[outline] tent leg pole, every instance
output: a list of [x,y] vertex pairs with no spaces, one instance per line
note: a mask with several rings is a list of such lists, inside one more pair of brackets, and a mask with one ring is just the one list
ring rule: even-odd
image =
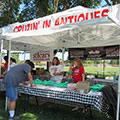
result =
[[[8,63],[8,72],[10,69],[10,62],[11,50],[11,39],[9,42],[9,50]],[[7,111],[7,107],[8,103],[7,105],[8,101],[8,97],[6,97],[5,106],[5,111]]]
[[8,97],[6,97],[5,106],[5,111],[7,111],[7,106],[8,102],[7,104],[8,100]]
[[65,49],[63,47],[62,49],[62,64],[64,64],[64,53]]
[[116,120],[119,120],[119,113],[120,101],[120,44],[119,47],[119,74],[118,87],[118,92],[117,105],[117,109]]
[[1,69],[2,57],[2,51],[3,41],[4,40],[0,39],[0,77],[1,75]]
[[10,69],[10,63],[11,51],[11,39],[9,42],[9,49],[8,62],[8,72]]
[[26,51],[24,51],[24,62],[26,59]]

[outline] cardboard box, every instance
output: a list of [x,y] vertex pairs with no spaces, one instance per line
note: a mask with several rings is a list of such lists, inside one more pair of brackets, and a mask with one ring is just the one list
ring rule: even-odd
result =
[[40,71],[40,75],[44,75],[44,68],[41,68]]
[[44,75],[44,68],[36,68],[36,75]]
[[36,75],[39,75],[40,68],[36,68]]
[[77,81],[76,88],[76,92],[80,93],[80,89],[81,91],[83,88],[84,92],[85,93],[87,94],[89,91],[90,87],[90,83],[91,82],[87,81],[82,82],[84,81],[79,81],[78,83]]

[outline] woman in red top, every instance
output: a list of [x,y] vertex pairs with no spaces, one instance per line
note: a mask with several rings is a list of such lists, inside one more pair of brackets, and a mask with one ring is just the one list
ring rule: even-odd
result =
[[[79,81],[85,81],[85,73],[84,68],[82,64],[82,61],[78,58],[77,58],[71,63],[70,67],[70,71],[73,71],[74,83],[77,83]],[[74,66],[76,67],[73,67]]]
[[[71,63],[70,67],[70,71],[73,72],[74,82],[75,83],[77,83],[79,81],[85,81],[85,73],[84,68],[82,64],[82,61],[78,58],[77,58]],[[74,108],[71,110],[74,111],[78,110],[78,106]],[[76,67],[73,67],[74,66]]]

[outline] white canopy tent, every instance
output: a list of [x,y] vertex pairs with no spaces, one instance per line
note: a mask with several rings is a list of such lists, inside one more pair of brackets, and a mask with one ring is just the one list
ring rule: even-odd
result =
[[77,47],[86,47],[111,45],[115,45],[119,44],[119,36],[120,38],[119,31],[119,27],[118,27],[120,19],[119,14],[120,16],[120,5],[115,5],[117,6],[108,7],[97,9],[92,9],[86,8],[79,6],[65,11],[41,18],[22,23],[17,23],[1,28],[1,34],[0,38],[2,38],[7,40],[11,40],[16,42],[20,42],[34,45],[38,45],[46,47],[54,48],[59,48],[66,47],[64,48]]
[[[114,5],[116,6],[112,6],[96,9],[85,8],[81,6],[80,6],[61,12],[41,18],[22,23],[17,23],[4,27],[0,29],[0,38],[5,40],[9,40],[15,43],[14,44],[18,43],[17,42],[21,43],[21,47],[25,44],[30,45],[31,44],[35,46],[37,46],[36,45],[42,49],[47,49],[47,48],[51,49],[66,48],[71,48],[80,47],[78,48],[87,47],[105,46],[114,45],[120,45],[120,15],[120,5]],[[118,93],[118,99],[117,120],[118,120],[119,116],[119,105],[120,91],[120,87],[119,85]],[[119,83],[120,85],[120,76],[119,78]],[[120,69],[119,71],[119,77],[120,75]]]
[[[19,42],[17,42],[11,41],[11,50],[18,51],[30,51],[43,50],[43,49],[52,50],[50,49],[52,48],[43,46],[30,44]],[[3,43],[3,49],[8,50],[9,50],[9,41],[8,40],[4,40]]]

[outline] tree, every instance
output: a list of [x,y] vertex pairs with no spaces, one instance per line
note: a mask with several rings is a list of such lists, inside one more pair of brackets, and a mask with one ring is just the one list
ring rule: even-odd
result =
[[15,59],[17,63],[21,62],[19,60],[19,53],[13,52],[11,55],[11,57]]
[[115,5],[120,3],[120,0],[104,0],[106,3],[105,7],[106,6],[110,6]]
[[48,11],[49,7],[48,8],[49,3],[49,0],[41,0],[43,1],[37,0],[23,0],[22,6],[23,5],[21,13],[19,14],[19,18],[18,18],[20,22],[26,21],[41,17],[48,15]]
[[81,5],[85,7],[88,7],[93,8],[99,5],[100,5],[101,1],[102,0],[46,0],[42,1],[34,0],[23,0],[23,4],[24,6],[22,11],[19,15],[19,21],[21,21],[21,22],[30,20],[41,17],[52,14],[58,12],[71,8],[76,6]]
[[18,18],[20,8],[21,0],[1,0],[0,3],[0,27],[4,26],[8,26],[6,25],[11,24],[17,22],[18,21],[17,17]]
[[[34,19],[48,15],[58,12],[63,11],[70,8],[80,5],[85,7],[94,8],[100,5],[102,0],[1,0],[0,3],[0,27],[17,22],[22,22]],[[104,6],[113,5],[120,3],[120,0],[103,0],[107,2],[106,3]]]
[[2,52],[2,57],[6,56],[5,55],[5,52],[3,50]]

